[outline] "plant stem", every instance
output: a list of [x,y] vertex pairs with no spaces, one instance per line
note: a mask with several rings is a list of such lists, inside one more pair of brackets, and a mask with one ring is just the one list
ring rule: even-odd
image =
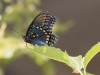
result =
[[80,75],[83,75],[83,73],[79,70]]
[[86,75],[86,69],[84,69],[84,75]]
[[0,66],[0,75],[4,75],[4,71]]

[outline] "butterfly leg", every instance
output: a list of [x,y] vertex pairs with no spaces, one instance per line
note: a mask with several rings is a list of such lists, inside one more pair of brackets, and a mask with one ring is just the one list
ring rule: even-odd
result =
[[27,49],[28,47],[26,42],[26,44]]

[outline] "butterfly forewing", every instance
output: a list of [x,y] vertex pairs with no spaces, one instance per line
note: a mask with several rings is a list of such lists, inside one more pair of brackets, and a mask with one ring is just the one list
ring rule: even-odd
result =
[[52,30],[53,25],[56,21],[55,16],[51,16],[48,12],[49,11],[44,11],[42,12],[35,18],[31,24],[35,24],[33,25],[41,27],[42,25],[45,29],[49,29],[48,28]]

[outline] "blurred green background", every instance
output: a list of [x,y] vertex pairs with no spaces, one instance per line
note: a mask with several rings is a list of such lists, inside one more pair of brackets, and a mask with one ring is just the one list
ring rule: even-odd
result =
[[[36,8],[41,5],[41,0],[1,0],[0,3],[0,75],[41,75],[55,75],[55,68],[53,64],[49,59],[44,59],[46,58],[42,57],[41,56],[29,51],[26,46],[25,43],[21,37],[22,36],[17,34],[12,31],[11,32],[11,27],[12,28],[17,31],[21,34],[25,35],[26,33],[26,31],[31,22],[35,17],[37,15],[44,10],[40,9],[41,8]],[[72,22],[72,20],[70,20],[67,22],[62,24],[65,26],[61,26],[61,23],[58,19],[56,20],[58,20],[56,24],[53,29],[54,33],[60,32],[64,32],[74,25]],[[23,59],[22,62],[23,60],[22,64],[17,64],[17,59],[19,62],[21,58],[25,58],[25,63]],[[13,70],[9,70],[12,69],[12,68],[8,66],[13,65],[12,67],[14,67]],[[68,26],[67,25],[66,27],[67,23],[69,23]],[[30,62],[31,60],[31,65],[29,64]],[[31,70],[31,71],[29,70],[30,68]],[[60,26],[60,30],[59,28]],[[27,61],[28,60],[30,61]],[[33,64],[35,65],[32,65]],[[29,67],[30,66],[32,67]]]
[[[67,51],[69,55],[74,56],[80,55],[80,54],[84,56],[87,51],[95,44],[100,41],[100,16],[100,8],[99,10],[100,5],[100,1],[98,0],[94,1],[94,0],[83,1],[77,0],[52,0],[0,0],[0,75],[75,75],[77,74],[72,74],[72,70],[69,67],[62,63],[55,61],[47,59],[30,51],[26,47],[26,45],[21,36],[11,31],[11,27],[12,28],[22,34],[25,35],[27,29],[31,22],[35,17],[37,15],[44,10],[50,11],[49,12],[50,14],[56,16],[57,21],[53,28],[53,32],[57,35],[58,39],[58,41],[54,46],[62,49]],[[88,72],[93,73],[96,75],[99,75],[100,73],[99,71],[100,67],[98,66],[100,62],[99,59],[100,55],[98,54],[90,63],[88,66]]]

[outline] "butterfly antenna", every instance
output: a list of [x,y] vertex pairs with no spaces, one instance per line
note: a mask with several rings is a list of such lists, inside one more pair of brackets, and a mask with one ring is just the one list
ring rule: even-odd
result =
[[13,29],[11,28],[12,31],[22,36],[23,35]]

